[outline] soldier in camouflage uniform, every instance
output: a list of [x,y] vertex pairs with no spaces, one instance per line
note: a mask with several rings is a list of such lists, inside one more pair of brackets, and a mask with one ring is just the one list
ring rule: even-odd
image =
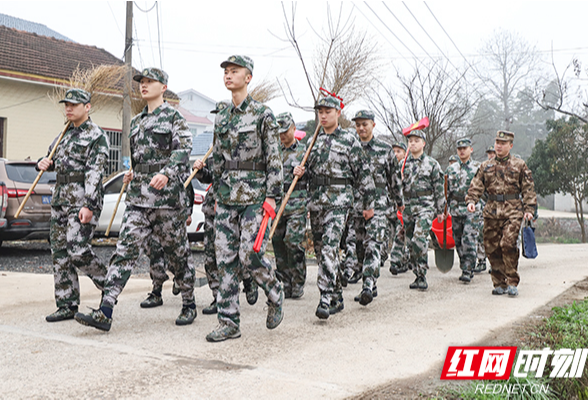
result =
[[[390,267],[389,269],[392,275],[396,275],[408,271],[408,250],[406,243],[405,227],[398,217],[398,210],[394,204],[390,204],[394,207],[390,212],[390,223],[391,235],[393,235],[393,240],[390,251]],[[400,168],[406,155],[407,147],[404,142],[395,142],[392,146],[393,151],[398,164],[398,175],[400,178]]]
[[75,318],[79,323],[108,331],[111,327],[113,306],[128,280],[140,254],[151,238],[157,240],[163,248],[170,268],[174,273],[182,296],[183,303],[181,312],[175,321],[177,325],[191,324],[197,315],[194,297],[194,285],[195,273],[193,267],[189,265],[186,244],[186,227],[185,206],[187,193],[183,185],[185,178],[189,172],[189,155],[192,145],[191,135],[186,121],[180,113],[163,100],[163,94],[167,88],[168,75],[158,68],[148,68],[132,78],[139,82],[142,98],[148,102],[146,108],[131,121],[130,138],[131,160],[133,173],[127,172],[122,182],[130,182],[126,197],[126,206],[116,250],[111,258],[101,307],[89,314],[76,313]]
[[435,214],[441,222],[444,218],[445,199],[444,194],[444,177],[438,162],[424,153],[425,137],[423,131],[411,131],[408,135],[410,153],[407,158],[402,178],[403,188],[403,194],[406,206],[404,214],[404,221],[410,257],[409,263],[416,278],[414,282],[409,285],[410,289],[419,289],[426,290],[428,286],[425,275],[428,268],[428,239]]
[[449,158],[449,164],[450,166],[454,164],[458,161],[458,157],[455,155],[451,155]]
[[[106,274],[106,268],[92,250],[91,241],[101,213],[103,202],[102,174],[109,154],[109,144],[106,134],[88,117],[91,106],[89,93],[80,89],[69,89],[61,103],[65,103],[65,114],[71,124],[58,145],[54,157],[55,162],[45,157],[38,162],[36,169],[46,171],[56,171],[57,178],[51,202],[50,239],[54,273],[55,297],[58,310],[45,318],[49,322],[53,322],[72,319],[77,311],[80,302],[79,283],[76,267],[90,277],[97,288],[103,291]],[[49,149],[49,154],[56,144],[56,138]]]
[[[285,298],[299,299],[304,295],[304,286],[306,279],[306,259],[303,244],[306,234],[307,212],[307,179],[299,179],[288,201],[274,233],[272,240],[276,263],[276,276],[284,284]],[[278,131],[282,145],[284,180],[283,190],[286,194],[292,183],[294,177],[292,173],[295,166],[301,163],[305,153],[305,146],[298,141],[294,136],[296,128],[292,116],[288,111],[276,117],[279,126]]]
[[[485,252],[483,235],[484,219],[481,212],[477,221],[478,236],[477,251],[477,265],[473,272],[477,273],[485,271],[487,267],[486,262],[486,254]],[[496,155],[493,144],[487,148],[486,153],[488,160],[494,159]],[[487,201],[487,197],[488,193],[486,191],[479,201],[480,205],[480,209],[483,210]],[[491,270],[488,271],[491,273]]]
[[281,282],[277,279],[270,263],[264,256],[267,241],[265,239],[259,253],[252,251],[265,212],[262,208],[264,201],[275,209],[275,199],[281,195],[283,182],[281,157],[277,131],[278,126],[271,109],[253,99],[247,92],[247,86],[252,79],[253,61],[247,56],[232,56],[221,64],[224,69],[224,80],[226,88],[232,92],[232,102],[217,113],[214,126],[213,175],[213,185],[217,206],[215,222],[215,248],[220,281],[217,303],[219,326],[205,337],[212,342],[240,337],[239,276],[241,268],[248,270],[267,296],[268,312],[265,326],[269,329],[275,329],[282,321],[284,292]]
[[310,200],[309,207],[314,247],[319,267],[317,282],[320,292],[320,299],[315,315],[321,319],[327,319],[329,315],[341,311],[344,307],[341,283],[341,272],[339,258],[339,247],[348,212],[353,205],[353,186],[359,190],[363,200],[364,217],[367,221],[374,216],[374,196],[375,188],[367,158],[356,136],[338,126],[338,119],[341,114],[341,106],[339,101],[333,97],[321,98],[315,107],[318,111],[319,121],[322,126],[305,167],[297,166],[294,170],[295,175],[302,177],[306,170],[310,186]]
[[398,163],[390,145],[373,137],[373,130],[375,123],[375,116],[373,112],[368,110],[359,110],[352,120],[355,124],[358,135],[369,165],[375,186],[375,201],[374,216],[367,221],[362,217],[354,220],[356,234],[363,239],[364,254],[362,275],[363,279],[363,287],[361,293],[353,299],[364,306],[370,303],[377,294],[376,280],[379,276],[381,263],[387,251],[387,243],[389,227],[389,215],[392,210],[392,203],[402,212],[404,207],[400,189],[401,185],[398,167]]
[[452,226],[456,249],[460,259],[460,267],[463,273],[458,279],[467,283],[471,281],[476,263],[476,248],[478,240],[478,223],[481,213],[480,207],[473,213],[469,213],[466,208],[465,197],[471,181],[477,172],[480,165],[478,161],[473,160],[471,156],[473,149],[471,145],[471,140],[467,138],[457,140],[457,149],[459,157],[459,161],[449,166],[447,170],[448,184],[448,189],[447,194],[449,205],[448,211],[452,217]]
[[[151,239],[150,244],[146,246],[145,251],[150,263],[150,275],[153,284],[153,288],[146,299],[139,304],[143,308],[151,308],[163,305],[162,292],[163,283],[169,279],[166,269],[169,270],[169,263],[165,258],[165,253],[163,248],[157,240]],[[194,190],[191,181],[186,189],[187,192],[185,213],[186,225],[190,226],[192,222],[191,216],[193,209]],[[190,262],[189,256],[191,253],[190,243],[186,235],[185,245],[188,256],[188,262]],[[180,293],[178,286],[174,279],[172,292],[175,296]],[[174,271],[169,271],[175,275]],[[189,178],[186,175],[185,179]]]
[[514,133],[506,131],[498,131],[495,143],[496,158],[483,162],[471,183],[466,198],[467,210],[474,213],[476,204],[485,192],[488,191],[488,201],[483,210],[484,222],[484,246],[491,265],[491,274],[494,287],[492,294],[497,295],[507,294],[514,297],[518,295],[518,284],[520,280],[518,269],[519,250],[517,246],[517,240],[523,218],[527,220],[532,219],[537,207],[537,201],[531,172],[523,160],[511,156],[509,151],[513,148]]

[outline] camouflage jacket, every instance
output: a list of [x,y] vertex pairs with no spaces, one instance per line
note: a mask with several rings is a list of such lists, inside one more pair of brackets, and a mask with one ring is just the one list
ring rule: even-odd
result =
[[[214,190],[212,185],[210,185],[202,205],[202,211],[205,217],[214,217],[214,211],[215,203],[214,194]],[[209,158],[207,161],[207,166],[197,172],[196,177],[201,183],[206,184],[210,184],[213,182],[212,180],[211,161]]]
[[[50,170],[55,170],[58,175],[72,175],[72,173],[83,173],[85,181],[64,183],[57,182],[54,188],[51,205],[59,206],[86,207],[94,212],[102,210],[104,193],[102,183],[103,173],[109,154],[109,144],[108,139],[103,130],[89,119],[76,128],[72,124],[57,147]],[[49,148],[48,155],[55,145],[57,137]]]
[[[149,114],[147,107],[131,121],[130,142],[132,167],[134,171],[134,177],[129,186],[126,198],[126,203],[137,207],[175,209],[184,207],[187,193],[183,185],[184,181],[190,173],[188,162],[192,146],[192,136],[186,121],[179,111],[165,102]],[[162,190],[157,190],[149,185],[152,178],[158,174],[162,174],[168,177],[169,181]],[[147,165],[154,168],[154,172],[142,172],[137,169],[138,165]]]
[[[231,103],[218,103],[214,129],[214,149],[212,154],[213,164],[213,185],[216,198],[218,202],[229,205],[248,205],[262,203],[266,197],[276,198],[281,196],[283,180],[282,162],[277,131],[278,125],[270,108],[248,96],[238,107]],[[235,161],[265,164],[265,170],[226,169],[225,161]]]
[[[306,149],[304,145],[295,139],[294,143],[288,148],[281,146],[283,159],[284,183],[283,188],[285,196],[294,178],[293,169],[301,163]],[[306,212],[306,207],[308,194],[307,187],[307,177],[305,176],[298,180],[296,187],[304,186],[304,189],[297,189],[293,191],[287,203],[284,211],[285,215],[297,212]]]
[[[455,217],[466,216],[468,212],[465,200],[466,195],[471,182],[478,170],[481,163],[474,160],[471,157],[465,164],[460,160],[449,166],[446,173],[448,177],[448,197],[450,214]],[[481,211],[478,206],[476,212]]]
[[[398,207],[403,205],[403,201],[401,191],[401,184],[398,166],[398,163],[390,145],[383,141],[373,138],[368,142],[360,142],[368,161],[371,172],[375,185],[375,210],[386,213],[387,215],[391,214],[394,207]],[[359,196],[359,191],[355,188],[354,214],[358,216],[362,214],[362,202]]]
[[[486,189],[489,197],[483,211],[484,218],[497,219],[522,218],[525,211],[534,215],[537,205],[537,200],[532,175],[524,160],[509,156],[502,159],[497,158],[483,162],[471,183],[466,198],[466,203],[477,203]],[[492,195],[503,195],[505,194],[520,194],[520,198],[503,201],[492,200]]]
[[438,162],[433,158],[423,153],[420,157],[415,159],[412,154],[408,155],[402,178],[403,194],[406,205],[406,213],[411,214],[417,214],[427,210],[432,211],[436,214],[442,214],[445,208],[444,185],[444,176]]
[[[309,210],[316,211],[327,208],[349,208],[353,207],[354,198],[353,187],[357,187],[362,201],[363,210],[375,209],[375,184],[370,170],[368,158],[365,154],[359,141],[354,134],[338,127],[333,133],[327,135],[321,127],[315,144],[310,153],[306,166],[306,172],[309,176],[310,198]],[[351,184],[325,185],[315,185],[312,179],[323,178],[340,178],[350,180]]]

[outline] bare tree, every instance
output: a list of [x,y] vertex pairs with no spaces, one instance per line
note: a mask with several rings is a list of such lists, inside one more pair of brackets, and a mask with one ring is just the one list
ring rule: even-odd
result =
[[552,110],[558,113],[577,118],[585,124],[588,123],[588,103],[579,90],[579,88],[574,88],[578,90],[573,98],[572,93],[574,86],[570,80],[566,75],[572,66],[573,72],[576,78],[580,78],[582,71],[582,67],[579,59],[573,59],[571,63],[566,67],[560,76],[554,62],[552,53],[552,65],[555,77],[548,83],[538,81],[535,87],[535,101],[538,106],[545,110]]
[[475,136],[476,132],[470,120],[478,98],[469,92],[468,85],[465,80],[466,71],[460,72],[451,72],[447,64],[441,61],[433,61],[415,68],[412,74],[405,76],[396,71],[400,87],[398,91],[383,87],[385,94],[373,93],[370,99],[372,107],[377,115],[383,122],[393,137],[397,140],[402,139],[401,129],[426,116],[430,118],[430,126],[424,130],[426,141],[425,152],[430,155],[434,152],[436,157],[443,159],[447,158],[450,154],[455,154],[455,142],[458,137],[469,136]]
[[530,82],[533,74],[537,73],[538,59],[538,53],[536,47],[530,44],[519,34],[503,30],[497,30],[481,49],[481,54],[484,61],[479,65],[477,75],[482,81],[492,97],[496,98],[502,106],[503,119],[502,128],[508,130],[513,120],[512,104],[518,92]]
[[318,41],[315,53],[315,62],[309,63],[304,57],[301,50],[296,31],[296,3],[292,4],[290,15],[282,2],[286,38],[281,40],[291,43],[301,63],[313,102],[311,106],[301,105],[293,94],[288,80],[284,79],[279,83],[283,94],[290,106],[312,111],[319,98],[319,88],[323,87],[329,91],[338,95],[344,99],[344,103],[347,104],[363,96],[376,77],[380,69],[378,61],[377,42],[365,32],[354,29],[354,19],[351,12],[345,16],[342,2],[336,15],[332,13],[329,3],[327,3],[327,26],[321,33],[313,29]]

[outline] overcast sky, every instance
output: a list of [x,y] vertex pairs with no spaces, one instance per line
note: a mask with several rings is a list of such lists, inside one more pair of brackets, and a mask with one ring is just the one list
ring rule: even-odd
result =
[[[167,1],[157,3],[139,1],[134,8],[134,36],[133,65],[137,68],[162,65],[170,75],[169,89],[178,92],[192,88],[216,100],[229,98],[230,94],[223,85],[220,63],[233,53],[250,55],[255,61],[254,80],[287,78],[294,89],[294,95],[301,104],[310,105],[312,101],[299,60],[291,46],[274,36],[284,37],[284,21],[281,2],[245,1],[202,2],[192,1]],[[498,28],[518,32],[548,57],[552,46],[561,69],[574,57],[588,61],[585,20],[588,13],[588,1],[470,1],[386,2],[389,10],[380,2],[343,2],[344,15],[353,14],[356,27],[368,31],[379,44],[381,58],[390,80],[395,73],[394,67],[411,68],[414,63],[413,53],[420,58],[448,56],[456,65],[466,63],[457,49],[472,63],[478,59],[480,46]],[[105,49],[119,58],[123,57],[126,2],[12,2],[0,1],[1,13],[43,24],[77,42]],[[327,2],[314,1],[297,3],[297,30],[304,56],[311,61],[316,45],[315,31],[325,30]],[[297,120],[313,118],[312,114],[290,108],[282,98],[269,103],[274,112],[292,111]],[[350,113],[364,106],[359,102],[348,107]],[[341,3],[329,2],[331,8],[336,15]],[[394,17],[395,15],[412,34],[412,38]],[[424,29],[419,27],[410,12],[418,18]],[[286,2],[285,6],[289,13],[293,3]]]

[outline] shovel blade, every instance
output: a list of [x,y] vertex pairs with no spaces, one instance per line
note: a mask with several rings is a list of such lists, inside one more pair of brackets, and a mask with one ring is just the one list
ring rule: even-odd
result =
[[447,273],[452,269],[454,261],[454,249],[435,249],[435,262],[438,269],[443,273]]

